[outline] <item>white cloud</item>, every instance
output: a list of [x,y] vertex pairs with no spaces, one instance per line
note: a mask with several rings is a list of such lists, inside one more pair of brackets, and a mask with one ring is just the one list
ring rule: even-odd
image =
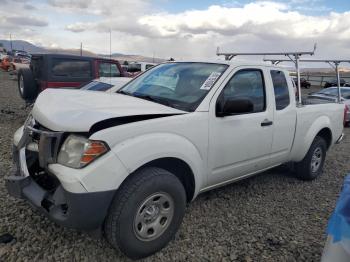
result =
[[[340,13],[326,11],[320,15],[309,15],[305,8],[317,8],[325,10],[321,0],[293,0],[288,2],[256,1],[243,5],[238,2],[230,1],[223,5],[214,5],[202,10],[189,10],[177,13],[167,12],[153,5],[150,0],[76,0],[48,0],[47,11],[47,18],[53,13],[59,14],[59,23],[49,24],[48,30],[52,25],[55,30],[37,31],[30,35],[31,39],[49,45],[54,43],[64,48],[76,47],[81,42],[92,51],[103,54],[108,48],[109,29],[112,29],[113,51],[136,54],[150,55],[154,54],[161,57],[196,58],[210,57],[214,56],[217,45],[227,50],[246,51],[264,51],[312,48],[314,42],[319,42],[318,56],[328,57],[335,56],[346,57],[350,48],[350,10]],[[17,32],[28,38],[30,34],[19,28]],[[12,14],[22,16],[27,11]],[[0,22],[3,26],[4,17],[0,17]],[[38,17],[31,14],[25,17]],[[43,11],[36,6],[38,10],[30,12]],[[29,28],[36,28],[33,23]],[[72,21],[64,24],[65,20]]]
[[63,11],[72,12],[76,14],[90,14],[107,16],[114,17],[118,16],[122,16],[126,17],[130,15],[133,16],[133,15],[147,12],[150,5],[151,0],[95,0],[48,0],[48,4]]
[[[179,57],[210,56],[214,53],[216,46],[220,45],[232,48],[253,51],[260,49],[271,50],[287,48],[299,48],[312,47],[314,42],[319,42],[324,54],[340,54],[344,49],[334,49],[335,46],[347,46],[350,39],[350,12],[338,13],[332,12],[327,15],[317,16],[306,15],[294,10],[287,4],[265,1],[259,1],[240,6],[211,6],[204,10],[193,10],[176,13],[161,12],[152,14],[130,13],[126,16],[120,15],[115,17],[109,16],[95,23],[77,23],[69,25],[65,29],[75,32],[91,31],[100,32],[106,32],[110,28],[118,35],[124,36],[117,45],[123,50],[134,53],[142,52],[154,52],[165,56],[170,55]],[[294,0],[294,4],[304,2],[304,0]],[[125,43],[126,35],[129,42]],[[313,4],[318,0],[313,0]]]

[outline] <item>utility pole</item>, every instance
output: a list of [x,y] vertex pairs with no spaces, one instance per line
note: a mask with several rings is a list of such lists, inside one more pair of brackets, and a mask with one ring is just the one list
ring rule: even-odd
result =
[[82,43],[81,41],[80,48],[80,56],[82,56]]
[[109,31],[110,35],[110,40],[109,38],[110,42],[109,45],[110,43],[110,51],[109,49],[110,53],[109,51],[110,55],[110,60],[112,56],[112,46],[111,48],[112,44],[112,32],[111,27]]
[[11,53],[13,51],[12,40],[12,36],[10,32],[10,41]]

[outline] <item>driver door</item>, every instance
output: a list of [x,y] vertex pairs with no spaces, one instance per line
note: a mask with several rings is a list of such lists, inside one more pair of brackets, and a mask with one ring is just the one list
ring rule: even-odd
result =
[[[267,90],[264,75],[264,69],[260,68],[244,68],[236,70],[226,83],[222,89],[211,100],[209,116],[209,150],[208,163],[211,170],[210,176],[207,181],[211,186],[233,180],[237,178],[268,167],[271,150],[273,135],[273,110],[270,105],[269,100],[269,93],[270,89]],[[237,114],[221,117],[216,115],[217,104],[220,99],[236,99],[249,99],[253,104],[253,111],[248,113]]]

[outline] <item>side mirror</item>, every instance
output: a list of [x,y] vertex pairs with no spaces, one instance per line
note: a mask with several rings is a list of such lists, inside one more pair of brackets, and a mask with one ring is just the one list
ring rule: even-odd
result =
[[250,99],[229,99],[224,102],[218,102],[216,109],[216,116],[221,117],[230,116],[228,115],[244,114],[253,112],[254,108],[254,106]]

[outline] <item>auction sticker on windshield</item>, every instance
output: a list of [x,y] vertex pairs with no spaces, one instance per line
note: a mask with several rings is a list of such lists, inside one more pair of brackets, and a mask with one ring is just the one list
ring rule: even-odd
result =
[[220,76],[222,74],[219,72],[212,72],[202,85],[200,88],[200,89],[205,90],[210,90],[213,85]]

